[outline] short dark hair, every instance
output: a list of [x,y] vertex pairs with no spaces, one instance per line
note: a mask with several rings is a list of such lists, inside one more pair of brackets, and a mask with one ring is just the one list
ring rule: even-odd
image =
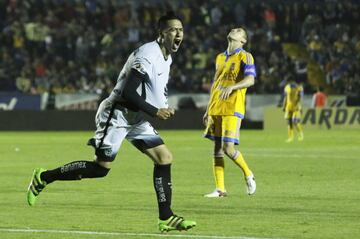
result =
[[167,21],[174,20],[179,20],[181,23],[182,21],[183,20],[172,11],[168,11],[167,13],[159,18],[157,26],[158,30],[159,31],[163,30],[167,25]]

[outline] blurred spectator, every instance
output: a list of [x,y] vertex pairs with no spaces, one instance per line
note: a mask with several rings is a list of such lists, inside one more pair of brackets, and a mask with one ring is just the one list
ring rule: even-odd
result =
[[29,93],[31,88],[31,82],[24,69],[21,73],[21,75],[16,78],[16,86],[19,91],[23,93]]
[[312,102],[311,106],[314,108],[322,108],[326,107],[327,101],[327,97],[325,93],[323,93],[323,91],[322,87],[318,86],[317,89],[317,90],[313,95]]
[[56,92],[55,92],[53,87],[51,85],[49,88],[47,104],[46,105],[46,110],[54,110],[56,107]]
[[319,64],[324,71],[327,83],[339,93],[352,92],[356,91],[351,84],[357,84],[360,58],[359,16],[360,8],[357,0],[333,1],[297,1],[263,0],[249,1],[225,0],[224,4],[211,0],[179,1],[154,0],[146,1],[109,0],[47,1],[0,1],[0,91],[14,91],[18,90],[35,94],[48,92],[51,85],[55,93],[68,92],[100,93],[105,85],[113,84],[130,50],[142,44],[139,39],[146,41],[153,39],[155,34],[152,30],[158,16],[163,12],[171,9],[176,11],[184,20],[185,38],[178,57],[173,64],[176,69],[173,73],[169,90],[177,92],[205,92],[212,80],[211,76],[215,66],[213,60],[217,54],[224,51],[226,46],[222,40],[230,28],[243,25],[247,28],[249,40],[245,48],[253,53],[258,73],[257,82],[254,87],[249,89],[249,93],[280,93],[282,81],[290,74],[297,74],[306,88],[307,82],[307,69],[305,63],[292,60],[283,52],[282,43],[289,42],[303,44],[309,52],[311,57]]

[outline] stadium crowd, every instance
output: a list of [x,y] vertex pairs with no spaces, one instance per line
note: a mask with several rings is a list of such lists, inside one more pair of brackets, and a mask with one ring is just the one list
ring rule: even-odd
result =
[[90,0],[6,0],[0,2],[0,91],[17,91],[35,94],[51,90],[56,93],[66,93],[81,92],[98,93],[111,89],[116,80],[118,73],[131,50],[140,45],[155,38],[156,20],[166,10],[174,10],[184,19],[185,39],[179,53],[173,59],[174,65],[169,84],[169,90],[179,92],[208,92],[213,78],[215,55],[226,50],[226,35],[231,28],[245,25],[248,31],[249,41],[246,49],[254,55],[258,73],[257,84],[249,91],[255,93],[280,93],[287,78],[294,74],[307,88],[306,63],[288,57],[283,51],[282,43],[291,42],[302,44],[322,67],[326,75],[326,82],[336,88],[337,94],[360,90],[359,67],[359,54],[360,50],[359,25],[360,4],[356,0],[334,1],[264,1],[247,1],[225,0],[220,5],[216,0],[179,1],[175,0],[169,1],[162,0],[142,1],[108,0],[104,1]]

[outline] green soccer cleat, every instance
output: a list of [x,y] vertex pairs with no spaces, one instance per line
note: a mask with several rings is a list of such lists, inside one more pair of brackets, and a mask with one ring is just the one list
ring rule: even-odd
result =
[[158,224],[160,232],[166,232],[174,230],[182,231],[183,230],[187,230],[192,228],[196,226],[196,222],[194,221],[186,220],[182,217],[181,217],[174,215],[169,218],[170,219],[164,220],[160,220],[160,218]]
[[40,176],[42,172],[46,171],[45,169],[41,168],[38,168],[34,169],[30,184],[29,185],[27,193],[27,200],[29,205],[32,206],[35,204],[37,197],[44,188],[45,188],[46,184],[46,183],[41,180]]

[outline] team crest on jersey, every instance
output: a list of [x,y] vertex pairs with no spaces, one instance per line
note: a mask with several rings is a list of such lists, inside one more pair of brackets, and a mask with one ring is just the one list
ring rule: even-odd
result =
[[141,73],[143,74],[147,74],[146,73],[144,69],[140,63],[136,63],[138,64],[135,64],[135,69]]
[[235,63],[232,63],[230,67],[230,71],[234,71],[235,69]]

